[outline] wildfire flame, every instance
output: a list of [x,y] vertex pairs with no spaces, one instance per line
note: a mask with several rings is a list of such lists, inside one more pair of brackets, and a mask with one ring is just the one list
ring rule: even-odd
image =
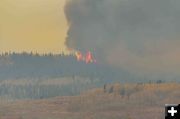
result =
[[84,60],[82,53],[78,51],[79,52],[75,52],[76,57],[78,61],[80,61]]
[[76,51],[75,54],[75,55],[77,59],[77,61],[83,61],[87,63],[87,64],[90,63],[96,63],[96,61],[91,52],[89,50],[84,56],[80,51]]

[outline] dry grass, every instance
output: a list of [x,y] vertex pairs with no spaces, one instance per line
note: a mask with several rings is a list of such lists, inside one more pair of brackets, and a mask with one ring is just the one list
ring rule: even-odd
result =
[[[49,99],[33,100],[19,100],[14,102],[0,103],[0,119],[164,119],[164,104],[169,103],[179,103],[180,97],[180,84],[174,83],[163,83],[161,84],[122,84],[108,85],[106,91],[102,88],[92,90],[85,92],[79,96],[58,97]],[[113,92],[111,93],[108,92],[113,85]],[[123,89],[124,93],[121,93]]]

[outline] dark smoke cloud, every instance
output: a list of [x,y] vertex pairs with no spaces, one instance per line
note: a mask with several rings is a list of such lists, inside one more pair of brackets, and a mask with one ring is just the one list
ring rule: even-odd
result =
[[95,53],[98,59],[102,60],[116,66],[120,66],[129,69],[133,70],[148,71],[152,71],[175,72],[180,73],[179,69],[180,63],[180,57],[176,55],[180,52],[180,41],[179,37],[180,29],[180,0],[68,0],[65,7],[65,12],[69,26],[69,29],[67,35],[66,44],[68,47],[83,51],[90,50]]

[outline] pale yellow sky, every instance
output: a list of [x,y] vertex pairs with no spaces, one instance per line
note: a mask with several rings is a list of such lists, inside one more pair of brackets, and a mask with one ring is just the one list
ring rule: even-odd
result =
[[25,51],[29,52],[32,51],[41,53],[48,52],[58,53],[65,49],[65,47],[64,43],[66,35],[67,29],[67,25],[63,9],[65,2],[65,0],[0,0],[0,52],[11,51],[20,52]]

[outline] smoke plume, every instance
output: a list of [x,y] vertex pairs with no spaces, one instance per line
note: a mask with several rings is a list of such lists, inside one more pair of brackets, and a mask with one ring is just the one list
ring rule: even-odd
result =
[[92,51],[99,61],[105,62],[114,66],[119,66],[132,71],[153,72],[157,72],[172,73],[176,72],[178,75],[180,72],[180,55],[178,55],[180,52],[180,41],[179,37],[180,29],[180,0],[67,0],[65,8],[65,12],[69,27],[67,35],[66,44],[69,48],[71,48],[82,51]]

